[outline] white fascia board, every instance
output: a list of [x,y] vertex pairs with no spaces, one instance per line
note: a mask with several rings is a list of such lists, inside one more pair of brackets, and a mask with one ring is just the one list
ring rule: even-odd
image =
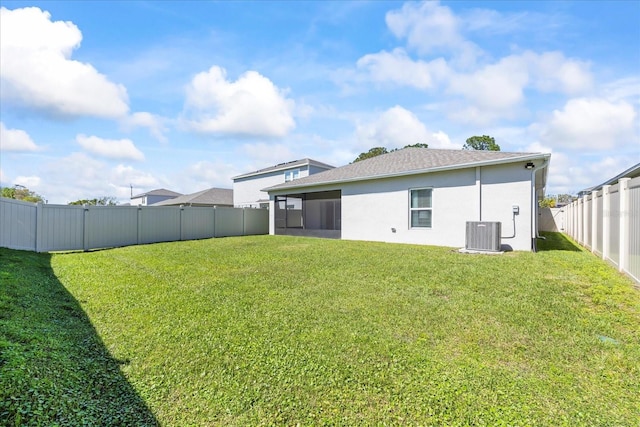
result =
[[548,153],[537,153],[530,155],[494,160],[436,167],[425,169],[420,169],[387,174],[359,177],[314,183],[297,185],[290,185],[284,188],[272,189],[274,187],[268,187],[260,190],[266,192],[287,192],[291,190],[324,186],[336,184],[382,179],[437,172],[476,167],[488,166],[513,163],[539,159],[546,160],[552,156]]

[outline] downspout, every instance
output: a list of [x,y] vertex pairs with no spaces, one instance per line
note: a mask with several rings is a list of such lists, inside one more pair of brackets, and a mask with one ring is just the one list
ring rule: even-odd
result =
[[531,235],[535,237],[532,238],[532,248],[534,252],[537,252],[536,243],[536,239],[543,237],[538,234],[538,207],[536,189],[536,172],[543,169],[547,167],[549,163],[549,159],[545,159],[543,163],[539,166],[535,167],[531,170],[531,178],[532,182],[531,189],[532,216],[531,223]]
[[482,221],[482,186],[481,171],[481,167],[477,166],[479,167],[476,167],[476,185],[478,189],[479,214],[478,221]]

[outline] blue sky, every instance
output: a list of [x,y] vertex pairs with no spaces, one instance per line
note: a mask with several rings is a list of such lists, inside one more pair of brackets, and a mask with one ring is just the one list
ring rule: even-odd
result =
[[547,194],[574,193],[616,175],[640,160],[640,1],[518,2],[396,2],[142,1],[0,1],[0,133],[0,182],[3,186],[26,185],[53,204],[110,195],[125,203],[131,194],[162,187],[187,194],[215,186],[231,188],[231,177],[274,164],[308,157],[340,167],[375,145],[393,148],[424,141],[432,148],[459,149],[471,135],[492,135],[504,151],[552,152]]

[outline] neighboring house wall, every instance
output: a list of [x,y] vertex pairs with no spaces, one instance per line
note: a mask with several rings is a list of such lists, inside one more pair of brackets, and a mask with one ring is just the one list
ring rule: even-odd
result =
[[[298,179],[309,175],[309,165],[304,165],[295,167],[273,171],[260,175],[254,175],[242,178],[238,178],[234,179],[233,188],[233,202],[235,207],[261,207],[257,200],[263,200],[267,201],[269,197],[268,193],[260,190],[268,187],[283,183],[285,182],[285,173],[299,170]],[[315,173],[327,170],[313,166],[311,170]]]
[[[342,184],[342,238],[350,240],[365,240],[461,247],[465,246],[466,221],[498,221],[502,223],[502,245],[508,245],[515,250],[531,250],[531,172],[523,169],[520,165],[501,165],[425,174],[411,176]],[[409,189],[432,188],[432,228],[409,228]],[[515,237],[512,205],[519,205],[519,214],[515,216]]]
[[148,206],[166,200],[172,199],[178,196],[149,195],[144,195],[140,197],[132,198],[130,202],[131,206],[139,206],[137,205]]

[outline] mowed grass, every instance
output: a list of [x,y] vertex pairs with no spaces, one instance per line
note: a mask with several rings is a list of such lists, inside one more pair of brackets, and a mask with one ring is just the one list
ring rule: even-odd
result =
[[[107,414],[118,425],[311,425],[636,426],[640,417],[640,294],[630,280],[559,234],[549,234],[538,253],[513,252],[498,256],[460,254],[445,248],[272,236],[262,236],[168,243],[91,252],[50,255],[1,250],[2,280],[0,327],[0,422],[40,425],[77,425],[83,419],[109,425]],[[29,316],[39,316],[43,299],[51,301],[47,309],[63,323],[69,310],[91,347],[76,339],[57,349],[63,362],[51,367],[44,354],[51,338],[65,333],[46,323],[30,331]],[[104,403],[85,381],[96,376],[113,380],[114,389],[104,389]],[[29,260],[28,277],[20,286],[11,285],[23,259]],[[84,398],[90,403],[79,417],[72,414]],[[74,308],[63,310],[53,302],[61,299]],[[27,345],[20,340],[20,333],[32,336]],[[104,364],[82,362],[85,358],[103,360]],[[28,370],[38,370],[38,381]],[[116,396],[120,405],[108,403]],[[65,393],[72,393],[71,407]],[[32,289],[27,295],[18,288]]]

